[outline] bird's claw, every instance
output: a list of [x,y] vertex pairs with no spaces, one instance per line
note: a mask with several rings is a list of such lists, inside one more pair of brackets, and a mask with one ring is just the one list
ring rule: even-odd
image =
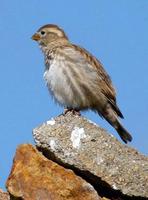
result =
[[76,115],[81,116],[81,115],[80,111],[72,108],[65,108],[63,114],[64,115],[65,115],[69,112],[70,112],[74,115]]

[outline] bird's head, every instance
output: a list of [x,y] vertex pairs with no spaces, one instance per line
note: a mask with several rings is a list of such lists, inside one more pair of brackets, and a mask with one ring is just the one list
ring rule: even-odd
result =
[[52,42],[55,41],[60,40],[58,39],[68,40],[68,39],[66,35],[63,30],[56,25],[50,24],[46,24],[48,25],[45,25],[40,28],[39,29],[32,37],[32,39],[36,41],[41,45],[46,46]]

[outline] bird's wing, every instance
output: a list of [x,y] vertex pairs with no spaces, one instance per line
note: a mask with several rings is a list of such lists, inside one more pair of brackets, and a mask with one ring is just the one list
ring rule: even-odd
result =
[[102,77],[100,78],[99,79],[99,87],[101,87],[102,91],[108,98],[114,100],[112,101],[116,101],[116,93],[114,88],[112,84],[111,78],[110,77],[105,70],[102,65],[100,61],[98,60],[86,50],[82,48],[76,46],[74,47],[78,49],[77,50],[81,52],[81,53],[85,58],[87,61],[88,62],[95,68],[98,74],[98,77]]
[[[69,59],[80,67],[85,67],[85,70],[88,70],[88,73],[95,73],[95,74],[91,80],[91,81],[95,80],[93,78],[97,79],[98,87],[99,91],[100,89],[101,91],[107,99],[108,101],[112,106],[115,111],[118,115],[119,116],[123,118],[123,116],[116,104],[116,93],[111,80],[109,76],[103,67],[99,60],[98,60],[93,56],[86,50],[85,49],[73,44],[71,46],[69,45],[64,47],[64,51],[66,55],[67,55]],[[89,71],[88,69],[88,65],[90,69]]]

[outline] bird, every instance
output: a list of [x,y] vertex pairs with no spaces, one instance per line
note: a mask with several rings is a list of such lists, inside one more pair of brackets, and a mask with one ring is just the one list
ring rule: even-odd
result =
[[106,120],[117,132],[122,140],[126,143],[132,141],[132,137],[130,133],[124,128],[119,119],[120,118],[124,118],[117,104],[116,97],[116,91],[113,85],[110,77],[104,68],[101,62],[87,50],[79,46],[72,43],[62,28],[57,25],[53,24],[47,24],[39,28],[33,35],[32,39],[36,41],[44,54],[45,64],[44,78],[46,82],[49,91],[54,100],[66,109],[65,113],[69,111],[73,111],[73,113],[78,113],[82,110],[91,110],[95,112],[100,116]]

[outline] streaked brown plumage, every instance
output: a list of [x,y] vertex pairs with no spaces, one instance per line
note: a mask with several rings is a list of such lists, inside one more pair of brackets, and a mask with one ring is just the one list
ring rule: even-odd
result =
[[39,44],[45,56],[45,70],[44,77],[47,83],[48,88],[50,92],[54,97],[56,101],[69,109],[78,110],[90,109],[96,112],[101,116],[107,120],[117,131],[122,139],[126,143],[132,140],[132,137],[127,131],[121,124],[118,119],[118,117],[124,118],[116,103],[116,93],[109,76],[104,69],[101,63],[93,56],[86,50],[78,46],[71,43],[66,35],[62,29],[55,25],[49,24],[40,28],[32,37],[32,39],[38,41]]

